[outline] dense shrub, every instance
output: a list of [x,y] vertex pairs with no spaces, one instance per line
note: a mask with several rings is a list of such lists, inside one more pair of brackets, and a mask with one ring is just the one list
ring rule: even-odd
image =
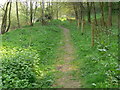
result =
[[36,77],[36,75],[34,71],[35,71],[35,70],[34,66],[35,68],[36,64],[37,66],[40,59],[36,51],[31,49],[22,49],[14,48],[12,49],[4,47],[1,49],[2,55],[1,59],[2,61],[2,76],[3,86],[6,87],[32,87],[32,85],[34,85]]

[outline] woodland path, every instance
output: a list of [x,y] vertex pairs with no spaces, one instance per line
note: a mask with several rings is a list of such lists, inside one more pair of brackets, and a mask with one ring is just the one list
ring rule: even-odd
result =
[[58,51],[58,54],[56,67],[58,71],[55,76],[57,77],[54,85],[52,86],[55,87],[70,88],[80,88],[80,82],[76,79],[78,78],[74,77],[74,71],[77,71],[77,66],[72,63],[75,59],[76,55],[75,57],[75,50],[73,46],[73,43],[71,42],[71,38],[69,29],[67,29],[61,26],[59,26],[63,31],[63,36],[62,41],[64,44],[62,47],[61,45]]

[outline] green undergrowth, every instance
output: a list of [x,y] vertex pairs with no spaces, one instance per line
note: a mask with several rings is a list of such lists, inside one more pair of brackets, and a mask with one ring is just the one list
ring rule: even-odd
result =
[[59,44],[60,39],[61,31],[58,27],[51,23],[49,24],[51,25],[42,26],[38,23],[37,23],[32,27],[28,26],[24,26],[23,28],[18,29],[8,32],[3,35],[2,36],[2,45],[0,48],[1,55],[0,60],[2,60],[2,74],[3,88],[45,88],[51,87],[54,82],[54,77],[53,73],[55,72],[55,68],[54,65],[56,56],[55,53],[57,48]]
[[117,27],[115,26],[112,27],[112,33],[110,37],[109,38],[109,42],[103,34],[102,37],[103,38],[105,39],[100,40],[100,42],[95,44],[95,46],[93,47],[91,47],[91,29],[90,25],[86,24],[84,29],[85,31],[83,35],[82,36],[81,32],[79,28],[78,30],[75,23],[70,23],[67,21],[65,21],[61,24],[65,27],[71,30],[71,35],[75,48],[76,46],[77,53],[77,57],[74,61],[73,63],[77,65],[79,67],[79,71],[78,72],[74,72],[74,76],[79,77],[80,83],[81,81],[81,86],[84,88],[118,88],[118,83],[119,77],[118,70],[119,72],[118,63],[118,46],[117,41],[118,43],[117,32]]

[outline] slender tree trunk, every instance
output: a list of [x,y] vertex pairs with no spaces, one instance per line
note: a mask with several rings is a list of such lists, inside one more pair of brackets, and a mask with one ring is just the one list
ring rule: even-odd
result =
[[[119,34],[120,32],[120,2],[118,2],[118,24]],[[120,39],[120,38],[119,37],[119,39]]]
[[[120,51],[119,52],[120,49],[120,2],[118,2],[118,54]],[[118,59],[120,62],[120,55],[118,55]],[[119,82],[120,82],[120,81],[119,80]]]
[[95,29],[95,24],[93,20],[92,25],[92,37],[91,44],[92,42],[92,47],[94,47],[94,42],[95,42],[94,38],[95,39],[94,35]]
[[44,17],[45,19],[44,10],[44,1],[42,0],[42,25],[45,25]]
[[28,12],[28,2],[26,1],[25,3],[26,7],[26,22],[28,25],[28,15],[29,17]]
[[83,13],[82,2],[80,2],[80,11],[81,23],[83,18]]
[[7,17],[8,7],[10,2],[7,2],[6,7],[3,18],[2,19],[1,32],[1,34],[4,34],[6,32],[7,22]]
[[78,10],[76,6],[76,3],[73,3],[73,7],[75,14],[75,19],[78,20]]
[[[120,2],[118,2],[118,50],[120,50]],[[119,57],[118,58],[120,62],[120,55],[118,55]]]
[[36,17],[37,6],[37,2],[36,1],[35,6],[34,17],[34,21]]
[[105,25],[104,14],[104,2],[100,2],[101,13],[102,23],[103,26],[107,26]]
[[59,16],[59,10],[58,12],[59,6],[58,8],[59,3],[57,1],[57,7],[56,16],[58,20]]
[[90,4],[92,3],[87,2],[87,8],[88,12],[87,10],[88,18],[88,23],[91,23],[91,8]]
[[96,13],[96,9],[94,1],[93,3],[93,7],[94,15],[95,25],[97,26],[98,25],[97,22]]
[[109,7],[108,12],[108,26],[112,26],[112,2],[108,2],[108,9]]
[[10,18],[11,14],[12,2],[10,2],[9,13],[9,18],[8,16],[9,20],[8,27],[7,26],[6,32],[8,32],[11,24],[11,16]]
[[33,26],[33,21],[32,23],[33,17],[33,7],[32,0],[30,2],[30,25]]
[[80,3],[81,13],[81,32],[83,36],[84,32],[84,24],[85,26],[84,14],[85,10],[84,12],[85,9],[82,2]]
[[18,28],[20,28],[20,24],[19,17],[18,6],[18,2],[16,0],[16,12],[17,20]]
[[81,10],[81,4],[80,6],[81,1],[80,3],[75,3],[77,4],[75,5],[80,7],[76,7],[77,13],[77,26],[78,30],[80,27],[80,23],[82,23],[81,20],[82,20],[81,17],[82,16],[81,13],[82,15]]

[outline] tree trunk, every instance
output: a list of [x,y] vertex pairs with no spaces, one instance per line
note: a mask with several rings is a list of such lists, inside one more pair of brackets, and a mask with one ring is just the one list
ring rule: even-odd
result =
[[28,2],[27,1],[25,2],[26,8],[26,22],[28,25],[28,19],[29,21],[28,16],[29,16],[28,13]]
[[19,17],[18,6],[18,2],[16,0],[16,12],[17,20],[18,28],[20,28],[20,24]]
[[6,32],[8,32],[11,24],[11,19],[10,15],[11,17],[11,12],[12,2],[10,2],[9,13],[9,22],[8,26],[6,30]]
[[33,7],[32,0],[30,2],[30,25],[33,26],[33,21],[32,23],[33,17]]
[[85,22],[84,18],[84,14],[85,10],[84,12],[85,9],[82,2],[80,3],[81,15],[81,32],[83,36],[84,32],[84,26]]
[[93,3],[93,7],[94,15],[95,25],[97,26],[98,25],[97,22],[96,13],[96,9],[94,1]]
[[[118,50],[120,50],[120,2],[118,2]],[[118,58],[120,62],[120,55],[118,55]]]
[[35,4],[34,16],[34,21],[36,19],[36,15],[37,7],[37,1]]
[[109,7],[108,12],[108,26],[110,26],[111,28],[112,24],[112,2],[108,2],[108,9]]
[[59,16],[59,10],[58,12],[59,6],[58,8],[59,3],[57,1],[57,7],[56,16],[58,20]]
[[1,32],[1,34],[4,34],[6,32],[7,22],[7,18],[8,6],[10,2],[7,2],[6,8],[4,14],[3,18],[2,19]]
[[87,10],[88,18],[88,23],[91,23],[91,8],[90,4],[92,3],[87,2],[87,8],[88,12]]
[[73,8],[75,13],[75,19],[78,20],[78,10],[76,6],[76,5],[75,1],[73,4]]
[[76,16],[77,22],[77,28],[79,29],[80,28],[81,16],[81,10],[80,3],[76,3],[77,6],[80,6],[78,7],[76,7],[77,13],[77,18]]
[[101,17],[102,21],[101,22],[103,26],[107,26],[105,25],[104,14],[104,3],[102,2],[100,2],[101,13]]
[[[120,34],[120,2],[118,2],[118,28]],[[119,39],[120,39],[120,38],[119,37]]]
[[44,9],[44,1],[42,0],[42,25],[45,25],[45,20]]
[[95,29],[95,24],[93,20],[92,25],[92,37],[91,44],[92,42],[92,47],[94,47],[94,42],[95,42],[94,38],[95,39],[94,35]]

